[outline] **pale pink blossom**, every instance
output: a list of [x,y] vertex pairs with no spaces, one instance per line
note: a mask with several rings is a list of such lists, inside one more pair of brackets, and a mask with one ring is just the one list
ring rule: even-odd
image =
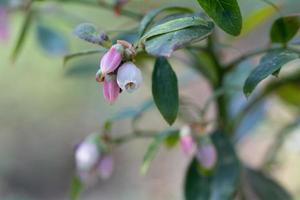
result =
[[112,156],[110,155],[104,155],[101,159],[98,165],[97,170],[98,175],[101,179],[105,180],[111,177],[112,174],[114,169],[114,160]]
[[0,5],[0,41],[7,41],[9,38],[9,19],[7,9],[5,7],[1,7]]
[[103,85],[103,93],[105,100],[111,104],[115,102],[118,97],[119,93],[120,93],[120,89],[116,80],[116,75],[112,74],[113,75],[106,75],[105,78]]
[[193,137],[191,133],[192,132],[190,126],[186,125],[182,127],[180,131],[180,142],[181,148],[183,152],[184,153],[189,156],[194,155],[192,154],[196,151],[195,150],[196,145]]
[[104,54],[100,62],[100,68],[103,75],[105,75],[109,73],[114,72],[119,66],[120,65],[123,58],[124,47],[123,46],[119,44],[115,44]]
[[100,153],[98,149],[97,145],[91,142],[83,141],[77,148],[75,154],[75,158],[77,169],[80,171],[90,171],[94,168],[98,161],[100,156]]
[[217,153],[215,148],[213,144],[209,143],[205,144],[203,144],[199,146],[197,150],[196,157],[198,161],[201,165],[203,168],[208,169],[212,169],[215,165],[217,161]]
[[119,86],[122,90],[126,90],[128,92],[132,92],[139,88],[143,80],[141,70],[135,66],[135,64],[131,62],[126,62],[119,67],[117,74],[117,82]]

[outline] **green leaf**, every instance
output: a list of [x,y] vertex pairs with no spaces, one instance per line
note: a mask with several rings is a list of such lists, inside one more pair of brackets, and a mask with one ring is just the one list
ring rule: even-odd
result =
[[212,174],[205,175],[201,170],[199,165],[196,159],[193,160],[189,167],[186,175],[185,184],[185,200],[230,200],[234,199],[234,195],[238,186],[238,184],[240,173],[240,165],[233,146],[229,140],[222,131],[217,131],[212,134],[212,140],[217,149],[218,157],[218,161],[217,165]]
[[157,152],[159,148],[161,143],[163,143],[164,140],[172,135],[177,135],[179,134],[178,130],[165,130],[165,131],[158,133],[157,134],[152,143],[149,145],[147,150],[144,156],[143,162],[141,168],[141,172],[142,174],[146,174],[148,170],[153,159],[154,159]]
[[83,186],[81,182],[77,176],[76,176],[72,177],[72,178],[70,186],[70,200],[77,200],[79,196],[83,189]]
[[191,12],[193,11],[189,8],[174,6],[176,7],[172,6],[173,7],[161,7],[153,10],[147,13],[142,20],[139,27],[139,35],[140,37],[144,34],[146,30],[149,26],[156,16],[162,12],[166,11],[170,11],[187,12]]
[[107,47],[111,46],[111,42],[109,38],[106,33],[97,31],[96,27],[92,24],[88,23],[84,23],[77,25],[77,26],[74,30],[74,34],[81,39],[91,43],[101,45],[105,47]]
[[216,23],[216,24],[226,32],[232,35],[236,36],[240,34],[242,27],[242,18],[239,6],[236,0],[197,0],[200,5],[205,11]]
[[21,48],[22,48],[26,37],[29,29],[32,22],[33,17],[33,13],[30,9],[26,14],[21,30],[20,35],[19,33],[18,38],[15,46],[12,53],[11,58],[14,63],[20,52]]
[[64,66],[68,61],[69,61],[74,58],[75,58],[88,55],[99,53],[104,53],[108,50],[105,48],[97,48],[99,49],[86,50],[82,51],[69,54],[65,55],[63,61]]
[[213,200],[220,200],[218,199],[227,200],[232,200],[237,189],[240,175],[240,164],[234,149],[233,144],[229,140],[225,133],[221,131],[217,131],[212,134],[212,140],[217,150],[218,156],[218,162],[214,174],[213,180],[211,186],[211,195],[210,199]]
[[188,168],[187,171],[185,179],[184,190],[185,200],[209,200],[211,189],[211,185],[212,177],[210,176],[204,175],[200,172],[199,167],[199,165],[196,159],[193,159]]
[[155,36],[172,32],[176,31],[190,27],[197,26],[206,26],[210,25],[210,22],[204,20],[202,17],[194,15],[194,16],[183,17],[175,19],[170,20],[158,25],[153,27],[147,32],[145,34],[141,39],[142,42],[151,37]]
[[300,27],[300,17],[298,16],[285,16],[287,17],[282,17],[276,20],[273,24],[271,28],[270,35],[272,42],[277,43],[286,43],[292,39],[297,33]]
[[292,198],[290,194],[281,186],[276,182],[269,177],[262,173],[262,172],[250,169],[246,169],[246,175],[247,179],[245,180],[250,183],[249,184],[252,190],[251,191],[261,200],[265,200],[269,199],[276,200],[291,200]]
[[60,55],[64,54],[68,51],[68,47],[69,45],[67,40],[60,34],[54,30],[49,27],[39,24],[37,27],[37,39],[41,47],[48,53],[54,55]]
[[152,94],[156,105],[162,115],[169,125],[172,125],[176,119],[178,112],[179,102],[178,87],[177,78],[175,73],[172,69],[167,59],[163,58],[164,57],[160,57],[156,59],[154,69],[152,75]]
[[298,58],[300,56],[299,55],[295,53],[288,50],[275,50],[266,54],[261,60],[259,64],[250,74],[246,80],[243,90],[245,95],[249,96],[258,84],[260,82],[264,79],[281,69],[282,66],[293,60]]
[[147,53],[156,56],[161,56],[170,57],[173,52],[190,44],[204,39],[209,35],[212,33],[213,27],[213,23],[208,23],[208,25],[206,26],[195,26],[168,33],[153,37],[149,39],[145,42],[145,49]]

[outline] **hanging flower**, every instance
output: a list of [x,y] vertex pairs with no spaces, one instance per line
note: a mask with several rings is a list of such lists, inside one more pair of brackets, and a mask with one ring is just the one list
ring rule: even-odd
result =
[[98,149],[97,144],[87,141],[83,141],[77,148],[75,154],[75,158],[77,169],[80,171],[91,171],[97,163],[99,159],[100,155],[100,153]]
[[0,41],[7,41],[9,38],[9,24],[8,19],[9,21],[7,9],[5,7],[1,6],[0,7]]
[[189,155],[189,156],[193,154],[196,146],[192,135],[191,132],[191,127],[187,125],[186,125],[182,127],[180,131],[180,140],[181,148],[184,154]]
[[215,165],[217,161],[217,153],[215,147],[212,143],[208,143],[204,144],[200,144],[197,150],[196,157],[198,161],[201,165],[203,168],[208,169],[212,169]]
[[100,178],[104,180],[105,180],[111,177],[112,174],[114,169],[114,161],[112,156],[110,155],[104,155],[99,162],[97,169],[97,173]]
[[105,53],[100,62],[100,67],[101,71],[104,76],[107,74],[112,72],[116,70],[119,66],[120,65],[123,58],[124,47],[123,46],[119,44],[115,44]]
[[103,85],[103,94],[105,98],[105,100],[109,102],[111,104],[115,102],[120,92],[120,89],[116,80],[116,75],[114,74],[108,74],[110,75],[106,75],[105,78]]
[[126,90],[128,92],[132,92],[139,88],[143,80],[141,71],[140,70],[140,69],[135,66],[134,63],[130,62],[126,62],[120,66],[117,72],[117,82],[119,86],[122,90]]

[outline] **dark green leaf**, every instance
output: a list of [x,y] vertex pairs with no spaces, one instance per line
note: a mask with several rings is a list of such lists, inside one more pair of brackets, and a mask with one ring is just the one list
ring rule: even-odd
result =
[[99,53],[104,53],[108,50],[104,48],[97,48],[99,49],[87,50],[78,52],[69,54],[64,56],[64,60],[63,61],[64,65],[70,60],[74,58],[88,55]]
[[83,189],[83,186],[81,182],[77,176],[73,176],[75,177],[72,177],[70,188],[70,200],[77,200],[80,194]]
[[175,73],[172,69],[167,59],[163,58],[164,57],[160,57],[156,59],[156,60],[152,76],[152,92],[155,104],[166,121],[171,125],[173,124],[176,119],[178,111],[179,103],[178,87],[177,78]]
[[291,61],[298,58],[300,56],[299,55],[293,52],[286,50],[275,50],[266,54],[261,60],[259,64],[250,74],[246,80],[243,90],[245,95],[248,96],[250,95],[260,81],[261,81],[270,75],[281,69],[282,66]]
[[13,62],[16,60],[24,43],[26,37],[32,21],[33,16],[33,12],[31,10],[26,13],[26,14],[22,27],[15,46],[13,50],[11,58]]
[[105,47],[109,47],[111,44],[111,42],[109,38],[106,33],[97,31],[96,27],[92,24],[88,23],[82,23],[77,26],[74,31],[74,34],[81,39],[94,44],[98,44],[103,46]]
[[300,17],[298,16],[285,16],[287,17],[282,17],[276,20],[273,24],[271,30],[270,35],[272,42],[282,43],[286,43],[294,37],[298,31],[300,27]]
[[216,131],[212,136],[212,140],[216,147],[218,155],[218,162],[216,167],[214,176],[211,187],[211,195],[210,200],[232,200],[237,188],[240,175],[240,164],[232,144],[226,136],[224,132],[220,131]]
[[269,177],[262,173],[262,172],[250,169],[246,169],[246,177],[247,177],[246,181],[248,181],[251,188],[251,191],[257,196],[259,200],[268,200],[266,199],[275,200],[291,200],[292,198],[290,194],[281,186],[276,182]]
[[211,176],[207,176],[202,174],[199,169],[199,165],[196,159],[193,159],[187,170],[187,174],[186,175],[184,188],[185,200],[209,200],[211,189],[211,184],[212,178]]
[[172,135],[179,135],[178,130],[165,130],[157,134],[152,143],[149,145],[147,150],[144,156],[143,163],[142,162],[141,172],[142,174],[146,174],[148,170],[153,159],[154,159],[157,152],[160,146],[160,144],[164,142],[164,140]]
[[149,39],[145,42],[145,48],[146,52],[152,55],[157,56],[161,56],[170,57],[173,52],[190,44],[201,40],[206,38],[209,34],[210,35],[213,29],[213,23],[208,23],[208,25],[206,26],[195,26],[168,33],[153,37]]
[[48,53],[54,55],[60,55],[65,54],[68,50],[68,41],[59,33],[49,27],[42,25],[38,25],[37,28],[37,39],[41,47]]
[[139,31],[139,36],[141,37],[144,33],[155,17],[162,12],[166,11],[170,11],[187,12],[192,12],[192,10],[188,8],[182,7],[175,7],[171,6],[173,7],[161,7],[153,10],[146,14],[142,20],[140,24]]
[[232,35],[236,36],[240,34],[242,27],[242,18],[239,6],[236,0],[197,0],[200,5],[205,11],[216,23],[221,28],[226,32]]
[[201,17],[196,15],[193,16],[183,17],[175,19],[170,20],[158,25],[153,27],[147,32],[145,34],[141,39],[142,42],[154,36],[155,36],[172,32],[176,31],[190,27],[197,26],[209,26],[210,24],[210,22],[206,21]]

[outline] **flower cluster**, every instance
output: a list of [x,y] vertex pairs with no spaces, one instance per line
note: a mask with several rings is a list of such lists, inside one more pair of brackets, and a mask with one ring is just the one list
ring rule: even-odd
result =
[[132,92],[139,88],[142,82],[142,74],[139,68],[136,67],[134,63],[130,61],[135,54],[135,51],[131,44],[125,41],[117,41],[117,44],[114,45],[105,53],[100,62],[100,68],[96,74],[96,82],[103,82],[103,93],[106,100],[110,103],[115,102],[120,92],[124,90],[128,92]]
[[212,169],[215,165],[217,161],[217,153],[215,147],[208,136],[202,136],[199,140],[195,140],[192,134],[192,130],[190,126],[189,125],[185,125],[181,128],[180,133],[180,142],[183,153],[189,156],[195,155],[196,158],[199,163],[203,169],[207,169],[208,170]]
[[78,176],[82,182],[88,185],[95,184],[98,178],[104,179],[108,179],[111,175],[113,171],[114,167],[114,161],[112,156],[103,149],[106,149],[102,147],[99,139],[99,135],[93,134],[88,137],[76,147],[75,154],[75,159]]

